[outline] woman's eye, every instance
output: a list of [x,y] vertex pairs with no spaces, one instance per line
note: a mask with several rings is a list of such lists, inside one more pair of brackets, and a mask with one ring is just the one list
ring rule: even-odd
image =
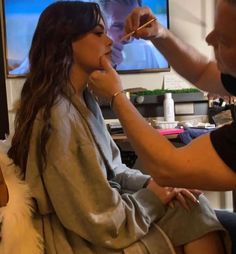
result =
[[229,48],[229,44],[224,41],[220,41],[220,46],[225,48]]
[[229,47],[230,46],[229,41],[223,38],[219,38],[219,42],[221,46],[225,47]]
[[101,36],[105,33],[103,32],[95,32],[96,35]]

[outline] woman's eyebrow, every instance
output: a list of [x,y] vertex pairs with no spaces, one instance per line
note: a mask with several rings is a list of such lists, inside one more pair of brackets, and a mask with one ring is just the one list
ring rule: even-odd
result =
[[94,29],[94,30],[99,29],[100,29],[106,33],[107,31],[106,27],[102,24],[98,24]]

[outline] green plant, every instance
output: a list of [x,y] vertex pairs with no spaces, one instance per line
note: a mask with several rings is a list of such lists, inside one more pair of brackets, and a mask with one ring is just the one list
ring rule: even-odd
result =
[[136,96],[143,95],[164,95],[166,93],[192,93],[201,92],[198,89],[194,88],[187,88],[183,89],[176,90],[166,89],[161,89],[147,90],[139,92],[133,93],[130,94],[132,95],[138,95]]

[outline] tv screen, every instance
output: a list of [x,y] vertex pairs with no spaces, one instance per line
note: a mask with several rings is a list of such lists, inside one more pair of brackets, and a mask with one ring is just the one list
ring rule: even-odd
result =
[[[108,34],[113,40],[113,46],[112,61],[113,65],[119,73],[135,73],[150,72],[169,71],[169,66],[167,61],[162,55],[153,45],[150,41],[141,39],[132,39],[120,42],[120,38],[123,36],[124,22],[126,17],[132,9],[138,6],[147,6],[152,9],[153,12],[161,24],[168,28],[169,25],[168,0],[160,0],[156,1],[150,0],[95,0],[102,8],[106,21]],[[37,24],[40,13],[50,4],[57,1],[55,0],[4,0],[4,4],[3,9],[5,21],[5,34],[6,56],[6,70],[8,77],[13,77],[24,76],[28,71],[29,62],[28,61],[28,54],[33,34]],[[93,2],[95,1],[87,0],[87,2]]]
[[[4,59],[3,45],[2,34],[2,21],[0,17],[0,140],[4,140],[9,133],[8,111],[7,102],[6,86],[5,82],[6,82],[5,76]],[[0,5],[1,7],[1,2]]]

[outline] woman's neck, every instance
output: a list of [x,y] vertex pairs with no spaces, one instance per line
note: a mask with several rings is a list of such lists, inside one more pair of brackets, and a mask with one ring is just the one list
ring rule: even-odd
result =
[[77,68],[74,66],[73,65],[70,71],[70,80],[72,85],[75,90],[76,94],[80,97],[83,98],[83,92],[86,87],[88,80],[88,73],[87,73],[81,69]]

